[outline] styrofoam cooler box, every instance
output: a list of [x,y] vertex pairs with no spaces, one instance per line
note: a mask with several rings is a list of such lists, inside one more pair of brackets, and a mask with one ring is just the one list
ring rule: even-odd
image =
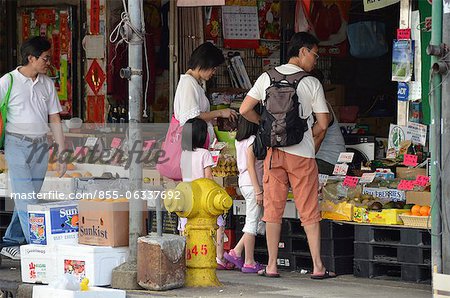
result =
[[127,260],[129,251],[128,247],[118,247],[96,246],[78,244],[76,245],[58,245],[57,258],[57,272],[59,276],[66,273],[71,274],[78,278],[80,281],[86,276],[89,280],[89,284],[95,286],[106,286],[111,284],[112,270],[123,263]]
[[30,245],[22,245],[20,248],[21,262],[21,272],[22,282],[31,283],[40,283],[47,284],[53,280],[57,278],[56,271],[56,266],[57,262],[56,253],[56,246],[49,246],[29,244]]
[[126,291],[122,290],[103,288],[93,287],[89,287],[88,291],[73,291],[61,289],[56,289],[49,286],[33,286],[33,292],[32,297],[35,298],[106,298],[126,298]]
[[78,240],[78,201],[60,201],[56,202],[28,205],[29,232],[30,236],[30,244],[51,245],[62,243],[76,244]]

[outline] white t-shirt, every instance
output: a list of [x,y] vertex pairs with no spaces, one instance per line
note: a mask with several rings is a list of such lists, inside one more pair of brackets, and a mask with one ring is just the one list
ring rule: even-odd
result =
[[[13,84],[10,95],[7,118],[6,131],[26,135],[30,137],[35,137],[45,135],[49,130],[48,121],[49,123],[48,115],[55,114],[61,112],[62,110],[53,81],[47,75],[38,74],[35,81],[21,74],[18,70],[19,67],[11,72],[13,79]],[[7,74],[0,78],[0,102],[2,102],[7,93],[11,81],[10,76]]]
[[[311,117],[312,113],[329,113],[321,83],[314,76],[309,76],[302,79],[298,85],[297,92],[301,108],[300,115],[304,118],[308,118],[308,125],[309,129],[304,134],[303,140],[298,144],[286,147],[280,147],[279,149],[288,153],[308,158],[315,158],[315,150],[313,137],[312,133],[313,117]],[[259,101],[264,100],[266,95],[265,91],[270,85],[270,79],[268,73],[263,73],[257,80],[252,88],[247,95]],[[275,68],[276,70],[283,74],[292,74],[303,70],[299,67],[292,64],[285,64]]]
[[[239,179],[238,181],[239,187],[248,186],[252,186],[252,182],[248,171],[247,158],[247,150],[254,142],[256,136],[250,136],[249,138],[241,141],[235,141],[237,165],[239,172]],[[263,166],[263,160],[255,160],[255,168],[259,185],[262,186]]]
[[206,167],[213,166],[214,162],[212,157],[209,151],[203,148],[198,148],[192,151],[183,150],[181,155],[180,166],[181,166],[182,178],[184,182],[190,182],[197,179],[201,178],[205,178],[204,174],[204,170]]
[[[190,75],[186,74],[180,75],[180,77],[175,94],[174,101],[174,113],[175,117],[183,127],[187,120],[198,117],[202,112],[210,112],[210,104],[208,99],[206,96],[205,91],[196,79]],[[210,144],[213,141],[215,136],[213,127],[211,122],[207,122],[208,126],[208,132],[210,136]]]

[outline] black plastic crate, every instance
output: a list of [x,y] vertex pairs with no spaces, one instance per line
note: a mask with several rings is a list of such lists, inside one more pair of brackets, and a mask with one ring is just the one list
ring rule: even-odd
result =
[[[162,214],[163,227],[162,229],[163,233],[172,234],[179,234],[179,232],[177,228],[178,226],[178,216],[174,213],[170,213],[170,215],[167,211],[163,211]],[[157,228],[156,211],[149,211],[148,230],[152,232],[156,232]]]
[[399,262],[398,255],[398,248],[396,247],[390,246],[392,247],[386,246],[372,246],[372,256],[368,256],[370,257],[368,258],[379,262],[394,263]]
[[371,226],[363,225],[355,225],[355,235],[354,240],[360,242],[370,242],[372,239],[373,241],[373,230]]
[[233,216],[234,226],[235,224],[234,228],[236,233],[238,232],[242,232],[243,227],[244,229],[245,223],[245,218],[247,218],[243,215],[238,215],[240,216]]
[[324,264],[324,265],[327,269],[340,275],[345,274],[352,274],[353,272],[353,256],[339,256],[335,257],[327,256],[322,256],[322,260]]
[[294,253],[299,253],[308,254],[310,253],[308,243],[309,242],[305,239],[307,238],[291,238],[291,252]]
[[362,242],[371,242],[383,244],[401,244],[401,230],[405,230],[403,228],[399,228],[379,226],[359,225],[355,225],[355,241]]
[[227,213],[223,215],[225,222],[225,229],[235,229],[236,218],[233,214],[233,208],[230,208]]
[[362,277],[367,278],[371,277],[372,273],[371,272],[371,265],[370,261],[366,260],[362,260],[358,259],[355,258],[353,261],[353,272],[354,276],[358,277]]
[[418,264],[423,265],[427,265],[431,266],[431,248],[415,247],[410,246],[407,246],[403,247],[399,247],[399,251],[398,256],[400,262]]
[[354,246],[353,239],[341,239],[337,238],[339,239],[321,239],[321,255],[324,256],[336,257],[339,256],[351,256],[353,259],[354,251]]
[[306,236],[306,234],[303,228],[299,219],[283,219],[282,222],[282,226],[281,233],[282,235],[291,236],[298,236],[303,237],[301,236]]
[[425,266],[411,265],[403,264],[401,270],[401,279],[405,281],[420,282],[431,283],[431,266]]
[[[291,254],[282,253],[278,253],[277,262],[277,266],[279,270],[294,270],[296,269],[295,256]],[[267,250],[262,250],[258,249],[260,250],[255,250],[254,256],[256,261],[262,264],[267,264],[268,260],[268,254]]]
[[401,234],[401,243],[404,244],[419,246],[431,247],[431,236],[429,232],[425,229],[421,229],[403,228]]
[[354,229],[355,229],[353,224],[347,224],[337,223],[333,221],[329,220],[322,220],[320,225],[321,227],[321,238],[324,239],[354,239]]
[[373,254],[372,251],[372,246],[368,243],[360,242],[356,242],[355,240],[354,247],[354,257],[355,259],[368,260],[372,259]]

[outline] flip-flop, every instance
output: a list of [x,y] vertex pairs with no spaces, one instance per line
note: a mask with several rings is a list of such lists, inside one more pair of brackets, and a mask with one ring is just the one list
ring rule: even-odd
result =
[[320,280],[331,278],[335,278],[337,276],[334,272],[332,276],[329,271],[326,269],[324,273],[325,274],[317,275],[312,275],[311,273],[311,279]]
[[261,276],[272,278],[279,278],[280,276],[280,274],[278,273],[269,273],[265,270],[267,269],[265,268],[263,269],[257,273],[260,277]]

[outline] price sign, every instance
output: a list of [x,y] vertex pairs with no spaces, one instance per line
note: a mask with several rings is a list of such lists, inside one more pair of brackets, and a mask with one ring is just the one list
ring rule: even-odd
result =
[[428,176],[418,175],[416,178],[415,184],[421,186],[427,186],[429,182],[429,178]]
[[407,29],[397,29],[397,39],[411,39],[411,29],[409,28],[405,28]]
[[220,151],[210,151],[210,153],[212,156],[214,164],[213,167],[217,166],[220,154]]
[[357,186],[359,178],[357,177],[350,176],[346,176],[343,182],[343,186],[346,186],[350,188],[355,188]]
[[79,146],[75,148],[75,153],[74,151],[75,156],[86,156],[88,151],[88,148],[84,147],[81,147]]
[[121,139],[119,138],[113,138],[113,139],[111,143],[111,148],[116,148],[116,149],[120,147],[121,143]]
[[351,163],[353,159],[354,156],[354,152],[343,152],[339,154],[338,162],[343,163]]
[[417,166],[418,162],[418,157],[415,155],[408,154],[404,154],[404,159],[403,164],[406,166],[413,166],[411,167]]
[[320,184],[321,184],[325,185],[326,184],[329,177],[328,175],[324,174],[320,174],[318,175],[319,183]]
[[144,151],[146,151],[150,150],[156,141],[157,140],[148,140],[144,142],[143,152]]
[[398,185],[398,190],[413,190],[414,188],[415,181],[409,180],[401,180],[399,184]]
[[88,137],[85,143],[85,146],[88,147],[94,147],[98,140],[98,138],[96,137]]
[[359,181],[362,184],[367,184],[372,182],[376,176],[376,173],[363,173],[363,174]]
[[349,166],[346,164],[336,164],[334,168],[333,175],[338,175],[345,176],[347,174],[348,168]]

